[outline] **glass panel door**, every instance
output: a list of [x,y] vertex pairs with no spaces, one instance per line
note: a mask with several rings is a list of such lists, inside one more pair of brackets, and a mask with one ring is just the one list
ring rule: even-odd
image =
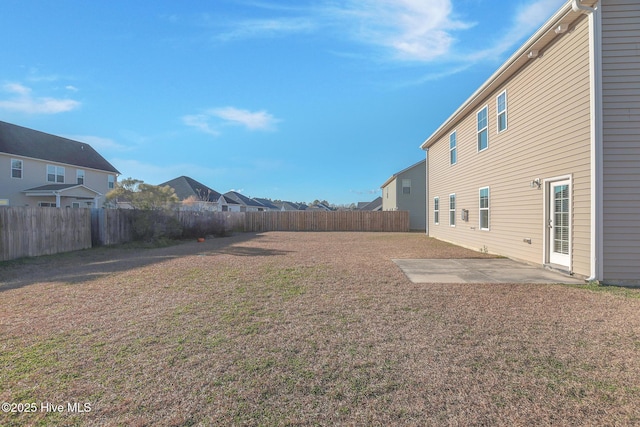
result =
[[570,261],[570,231],[571,227],[570,206],[570,181],[558,181],[550,184],[550,201],[549,205],[550,211],[548,215],[549,240],[550,244],[549,257],[549,262],[569,267]]

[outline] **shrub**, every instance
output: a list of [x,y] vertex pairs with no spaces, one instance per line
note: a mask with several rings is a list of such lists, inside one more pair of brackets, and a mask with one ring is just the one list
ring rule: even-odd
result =
[[155,241],[163,239],[176,239],[181,237],[183,231],[180,222],[170,212],[162,210],[136,210],[133,219],[133,236],[135,241]]

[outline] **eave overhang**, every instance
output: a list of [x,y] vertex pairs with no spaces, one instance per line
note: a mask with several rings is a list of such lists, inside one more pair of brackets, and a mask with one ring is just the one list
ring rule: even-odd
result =
[[[573,0],[569,0],[519,49],[477,90],[430,136],[419,147],[425,151],[437,141],[449,133],[458,122],[478,108],[488,95],[495,91],[529,62],[540,56],[544,55],[544,51],[555,39],[572,30],[572,26],[584,13],[572,10]],[[592,0],[581,3],[585,6],[591,6],[598,2]]]

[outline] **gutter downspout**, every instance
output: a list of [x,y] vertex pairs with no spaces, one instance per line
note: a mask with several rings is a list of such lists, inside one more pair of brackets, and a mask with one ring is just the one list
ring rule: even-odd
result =
[[589,41],[590,61],[591,123],[590,161],[591,167],[590,175],[591,199],[590,214],[591,218],[590,267],[590,276],[586,281],[601,281],[603,277],[603,202],[603,92],[602,85],[602,36],[601,17],[599,1],[594,8],[582,5],[580,0],[573,0],[572,7],[574,11],[589,15],[589,26],[590,30]]
[[572,4],[572,8],[574,12],[591,13],[595,12],[595,8],[590,7],[582,5],[580,0],[573,0]]
[[429,222],[430,224],[429,215],[430,210],[429,205],[430,198],[429,195],[429,157],[428,152],[429,154],[429,148],[425,148],[425,155],[426,159],[425,163],[426,177],[425,176],[426,182],[426,186],[425,221],[425,231],[427,236],[429,236]]

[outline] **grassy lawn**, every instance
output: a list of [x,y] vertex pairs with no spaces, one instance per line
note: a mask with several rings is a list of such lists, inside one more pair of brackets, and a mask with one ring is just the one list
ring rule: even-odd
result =
[[486,256],[430,239],[421,234],[357,233],[271,233],[242,235],[161,248],[107,248],[0,264],[0,402],[31,405],[32,413],[0,413],[0,426],[47,425],[163,426],[232,425],[640,425],[640,291],[590,286],[411,284],[390,259],[395,258],[481,257]]

